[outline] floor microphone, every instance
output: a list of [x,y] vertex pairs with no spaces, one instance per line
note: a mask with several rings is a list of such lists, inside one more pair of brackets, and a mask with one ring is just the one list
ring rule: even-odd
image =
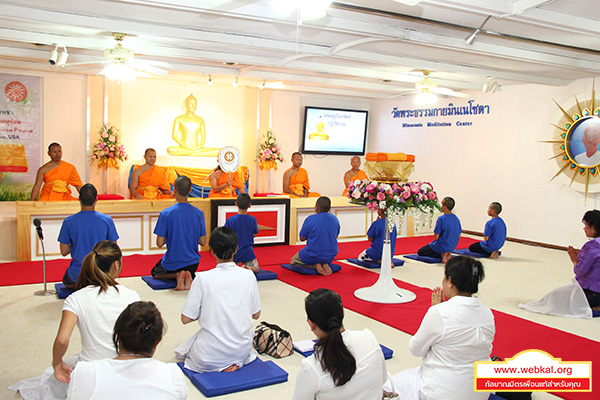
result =
[[42,240],[44,239],[41,225],[41,221],[39,218],[35,218],[32,223],[36,226],[36,230],[39,238]]

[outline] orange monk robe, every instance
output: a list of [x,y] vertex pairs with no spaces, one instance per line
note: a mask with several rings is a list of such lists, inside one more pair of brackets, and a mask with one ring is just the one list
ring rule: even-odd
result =
[[[298,196],[287,193],[283,193],[284,195],[288,195],[292,198],[296,198],[302,196],[304,192],[304,188],[310,190],[308,175],[306,170],[300,167],[296,173],[290,177],[289,182],[289,189],[298,195]],[[308,197],[320,197],[320,194],[315,192],[309,192]]]
[[[245,188],[245,183],[243,177],[243,173],[240,168],[231,174],[232,186],[227,187],[220,191],[215,193],[212,189],[209,194],[209,198],[236,198],[237,196],[235,189],[240,189]],[[221,185],[226,184],[230,177],[228,172],[223,172],[217,179],[217,186]]]
[[84,186],[74,165],[71,164],[64,161],[61,161],[60,165],[46,172],[43,179],[44,180],[44,184],[40,192],[39,201],[55,201],[76,200],[76,198],[71,195],[71,190],[69,186]]
[[[362,170],[359,169],[359,170],[355,175],[350,178],[350,182],[352,182],[356,180],[363,180],[368,179],[368,177],[366,173]],[[342,196],[347,196],[347,189],[348,188],[344,189]]]
[[[152,200],[159,199],[169,199],[172,197],[168,194],[164,194],[158,189],[170,190],[170,185],[167,172],[165,167],[157,166],[156,165],[151,168],[140,175],[138,179],[138,186],[136,190],[144,199]],[[134,170],[141,166],[137,165],[134,166]],[[135,199],[135,197],[131,195],[131,199]]]

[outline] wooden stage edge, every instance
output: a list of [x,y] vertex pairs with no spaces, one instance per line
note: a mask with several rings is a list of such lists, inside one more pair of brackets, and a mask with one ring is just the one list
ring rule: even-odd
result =
[[[80,211],[79,201],[36,202],[28,201],[16,201],[17,261],[31,261],[32,257],[32,231],[32,222],[33,218],[64,216],[72,215]],[[363,206],[351,204],[346,197],[330,197],[332,202],[332,212],[342,220],[343,228],[339,239],[364,239],[369,226],[375,216]],[[163,210],[174,204],[175,200],[171,199],[161,200],[128,200],[107,200],[97,201],[96,210],[111,216],[126,215],[130,216],[145,215],[157,215]],[[305,218],[314,212],[316,198],[295,198],[290,200],[290,215],[288,227],[289,237],[289,244],[296,244],[299,227]],[[189,198],[189,202],[204,212],[207,234],[210,234],[211,220],[211,199]],[[413,236],[413,220],[408,219],[405,236]],[[265,199],[283,199],[288,197],[253,198],[254,201]],[[201,250],[209,250],[206,245]]]

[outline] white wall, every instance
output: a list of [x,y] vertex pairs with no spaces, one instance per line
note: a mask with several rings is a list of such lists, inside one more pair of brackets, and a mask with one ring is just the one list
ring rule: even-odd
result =
[[[410,178],[431,181],[440,196],[452,196],[456,201],[455,213],[460,217],[464,229],[482,232],[487,219],[486,212],[489,202],[499,201],[505,207],[501,216],[505,219],[510,237],[561,245],[580,246],[584,241],[581,219],[585,211],[597,207],[598,195],[590,194],[586,204],[584,194],[569,188],[561,178],[548,183],[559,169],[555,160],[548,160],[552,155],[552,146],[539,141],[552,140],[555,128],[550,124],[557,123],[563,114],[551,99],[554,99],[567,110],[574,105],[576,95],[581,102],[591,97],[592,79],[584,79],[563,87],[552,87],[537,85],[526,85],[504,88],[494,94],[473,93],[474,104],[490,105],[490,114],[446,117],[392,118],[393,107],[401,109],[418,109],[410,99],[372,101],[371,134],[369,144],[370,151],[403,152],[416,155],[415,171]],[[418,128],[403,128],[401,123],[436,122],[452,122],[452,127]],[[463,99],[440,99],[434,107],[444,107],[451,103],[458,107],[468,103]],[[472,127],[456,127],[456,121],[472,121]]]
[[[272,98],[272,127],[282,148],[285,160],[277,171],[271,171],[271,190],[275,192],[282,192],[282,177],[285,170],[291,166],[290,157],[292,153],[299,150],[301,146],[301,135],[304,112],[304,106],[313,106],[352,109],[370,110],[370,102],[363,99],[341,98],[285,92],[274,92]],[[308,172],[312,191],[329,196],[340,196],[344,190],[343,177],[344,173],[350,169],[350,156],[335,156],[305,155],[303,166]],[[368,119],[372,118],[371,112]]]

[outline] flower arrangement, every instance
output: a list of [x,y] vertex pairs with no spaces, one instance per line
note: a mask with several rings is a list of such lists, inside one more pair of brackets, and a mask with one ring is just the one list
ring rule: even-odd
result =
[[[393,221],[397,221],[401,226],[401,219],[408,211],[415,221],[415,229],[427,223],[431,226],[435,210],[441,210],[441,206],[438,200],[437,194],[430,183],[420,181],[390,184],[373,181],[367,179],[362,181],[358,180],[350,183],[347,193],[351,203],[365,205],[369,210],[374,211],[378,209],[384,210],[391,226],[393,226]],[[421,220],[424,215],[426,220]]]
[[119,143],[119,130],[108,122],[99,129],[99,138],[96,144],[92,145],[90,160],[91,162],[96,161],[98,162],[98,168],[109,168],[119,169],[119,165],[118,161],[122,161],[127,160],[128,157],[123,145]]
[[259,163],[260,170],[266,169],[267,171],[273,168],[277,171],[277,162],[281,162],[284,160],[281,153],[281,149],[277,142],[276,138],[274,133],[269,129],[264,137],[264,141],[259,146],[256,159]]

